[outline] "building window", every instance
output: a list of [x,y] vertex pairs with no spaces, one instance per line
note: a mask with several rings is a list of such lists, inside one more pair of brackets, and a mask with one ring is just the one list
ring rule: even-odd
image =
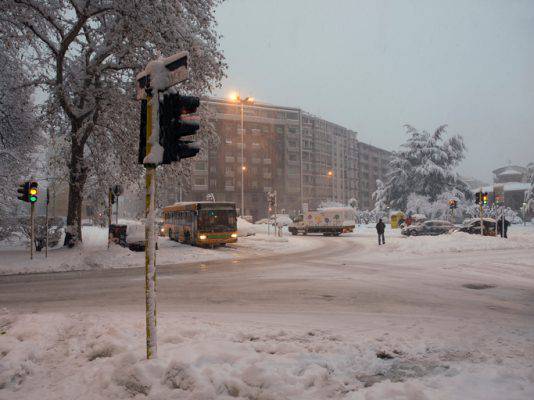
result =
[[271,163],[271,159],[269,158],[264,158],[263,160],[263,164],[266,165],[270,165]]
[[225,143],[228,144],[232,144],[232,139],[228,137],[225,138]]
[[235,162],[235,158],[232,156],[225,156],[225,162],[230,163],[231,163]]
[[207,162],[203,161],[199,162],[195,162],[195,171],[207,171]]

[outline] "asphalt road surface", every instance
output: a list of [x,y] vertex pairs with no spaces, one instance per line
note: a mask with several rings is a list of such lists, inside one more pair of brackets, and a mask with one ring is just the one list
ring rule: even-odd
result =
[[[251,258],[244,256],[238,259],[159,267],[157,294],[159,312],[244,313],[275,313],[290,314],[323,313],[329,315],[373,314],[403,316],[427,316],[449,318],[500,319],[523,323],[534,319],[534,291],[532,285],[534,274],[527,264],[534,258],[534,250],[517,250],[471,253],[468,261],[463,254],[450,254],[446,256],[413,256],[406,258],[376,259],[371,252],[352,238],[309,237],[318,244],[313,250],[299,253]],[[144,268],[5,276],[0,276],[0,306],[16,312],[69,312],[111,310],[144,311]],[[502,264],[516,259],[516,264],[524,262],[516,276],[510,276]]]

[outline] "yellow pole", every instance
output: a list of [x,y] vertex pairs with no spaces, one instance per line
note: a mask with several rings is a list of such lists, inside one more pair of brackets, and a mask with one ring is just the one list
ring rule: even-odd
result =
[[[156,179],[156,165],[146,165],[146,200],[145,247],[145,287],[146,309],[146,333],[147,359],[157,358],[156,301],[156,271],[155,248],[155,236],[154,229],[155,207]],[[150,154],[151,148],[152,121],[158,124],[158,106],[157,108],[158,97],[157,92],[154,100],[156,107],[152,106],[152,97],[147,97],[146,154]]]

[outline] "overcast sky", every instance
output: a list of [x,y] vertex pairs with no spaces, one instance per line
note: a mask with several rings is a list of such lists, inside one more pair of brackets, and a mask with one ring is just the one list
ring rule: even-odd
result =
[[524,165],[534,160],[534,0],[475,1],[411,0],[386,1],[372,0],[227,0],[217,11],[218,30],[223,36],[221,44],[229,66],[227,78],[217,96],[225,97],[233,89],[267,103],[298,107],[359,132],[360,140],[391,150],[397,148],[405,139],[403,125],[408,123],[420,129],[432,130],[442,124],[448,124],[450,133],[462,133],[468,147],[467,157],[459,172],[490,181],[492,170],[509,162]]

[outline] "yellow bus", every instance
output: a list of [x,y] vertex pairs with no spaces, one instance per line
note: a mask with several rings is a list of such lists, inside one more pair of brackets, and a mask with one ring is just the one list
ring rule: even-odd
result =
[[163,233],[171,239],[183,243],[199,246],[210,246],[223,245],[227,243],[235,243],[237,240],[237,216],[235,203],[225,202],[182,202],[163,208]]

